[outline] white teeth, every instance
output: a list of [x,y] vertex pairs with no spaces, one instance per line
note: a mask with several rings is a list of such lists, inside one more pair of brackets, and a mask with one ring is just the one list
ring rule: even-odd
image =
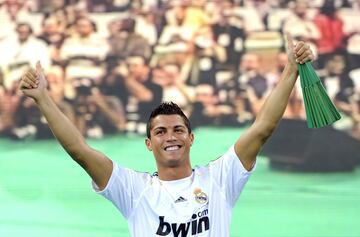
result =
[[172,151],[180,149],[179,148],[179,146],[169,146],[171,147],[166,147],[165,150],[168,151]]

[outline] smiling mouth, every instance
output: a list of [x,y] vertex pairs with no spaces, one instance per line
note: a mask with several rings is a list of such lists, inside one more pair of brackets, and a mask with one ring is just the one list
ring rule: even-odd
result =
[[177,145],[171,145],[173,146],[168,146],[163,149],[166,151],[174,151],[178,150],[183,146]]

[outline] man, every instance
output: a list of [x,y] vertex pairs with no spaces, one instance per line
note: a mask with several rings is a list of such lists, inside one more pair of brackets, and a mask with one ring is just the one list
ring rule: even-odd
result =
[[97,33],[97,25],[90,18],[82,17],[76,20],[74,27],[74,31],[64,42],[59,52],[60,60],[64,63],[66,70],[66,80],[69,81],[80,78],[90,78],[97,82],[105,74],[103,63],[109,50],[109,46],[105,38]]
[[75,161],[85,169],[92,179],[95,190],[113,202],[128,221],[131,236],[230,236],[231,209],[234,205],[255,164],[257,154],[264,143],[274,130],[284,111],[290,94],[298,75],[296,62],[303,63],[313,59],[313,55],[307,44],[300,42],[294,47],[289,36],[289,62],[282,75],[282,79],[267,100],[254,123],[223,156],[212,162],[208,166],[192,169],[189,154],[190,148],[194,140],[188,120],[177,106],[171,103],[163,103],[152,112],[147,127],[147,137],[145,141],[147,148],[154,153],[158,171],[153,175],[133,171],[122,167],[113,162],[103,154],[89,147],[79,132],[60,111],[50,98],[46,89],[47,83],[41,71],[39,62],[36,71],[30,70],[22,78],[20,87],[27,96],[32,97],[45,117],[54,134],[64,148]]
[[45,43],[35,37],[33,30],[30,24],[25,22],[21,22],[16,25],[15,31],[16,31],[17,38],[15,39],[10,38],[6,40],[0,42],[0,50],[1,54],[0,61],[0,69],[4,75],[4,83],[6,88],[11,88],[13,83],[18,80],[18,79],[24,71],[31,66],[35,66],[37,61],[41,61],[43,65],[47,70],[51,62],[50,58],[49,51]]
[[270,91],[270,84],[265,77],[261,72],[261,59],[259,54],[251,53],[245,53],[242,58],[240,64],[240,72],[237,81],[239,88],[246,88],[247,96],[251,106],[251,111],[255,117],[257,115],[266,99],[268,94]]
[[160,103],[163,97],[163,91],[162,87],[154,82],[152,76],[151,69],[147,63],[146,59],[142,56],[138,55],[131,55],[126,60],[126,65],[121,64],[118,69],[119,73],[123,80],[125,91],[123,97],[127,96],[123,101],[127,109],[127,116],[128,120],[127,125],[127,130],[130,132],[136,132],[144,135],[146,131],[146,123],[151,110]]
[[108,53],[108,57],[113,58],[120,59],[124,59],[132,55],[140,55],[147,60],[151,57],[151,46],[146,38],[143,37],[135,31],[136,23],[135,19],[129,18],[125,19],[119,20],[112,23],[116,27],[108,39],[108,42],[110,46],[110,49]]

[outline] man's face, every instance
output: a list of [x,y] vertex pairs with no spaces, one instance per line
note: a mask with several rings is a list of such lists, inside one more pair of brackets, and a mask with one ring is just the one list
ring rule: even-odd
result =
[[137,79],[139,80],[143,80],[147,79],[147,75],[149,70],[142,57],[134,56],[132,56],[128,58],[126,62],[127,62],[129,73],[131,75]]
[[44,32],[49,35],[52,35],[58,33],[59,29],[59,25],[57,21],[57,19],[53,18],[48,18],[44,23],[43,28],[43,32]]
[[165,65],[160,68],[157,68],[152,71],[154,79],[156,79],[158,83],[164,86],[174,85],[176,82],[178,78],[179,74],[179,70],[177,66],[175,65],[167,64],[169,65]]
[[331,74],[335,75],[339,75],[343,73],[345,69],[345,61],[344,57],[339,55],[334,55],[333,58],[328,61],[326,67],[330,73]]
[[19,26],[17,29],[18,38],[20,42],[26,42],[31,34],[31,31],[29,27],[25,25],[21,25],[23,26]]
[[249,71],[257,71],[259,69],[260,65],[259,56],[255,54],[249,53],[250,54],[245,54],[242,59],[241,64],[240,66],[242,70],[246,72]]
[[86,37],[90,35],[94,30],[90,20],[86,19],[81,19],[77,21],[76,25],[76,29],[78,33],[81,37]]
[[190,166],[190,157],[189,159],[190,148],[192,144],[194,139],[194,135],[188,131],[183,119],[180,115],[159,115],[152,120],[150,132],[150,138],[147,138],[145,142],[148,149],[153,152],[157,163],[158,170],[162,168],[173,168],[186,165]]
[[302,18],[304,18],[306,16],[307,8],[307,3],[305,2],[300,2],[302,1],[296,3],[294,11],[296,15]]

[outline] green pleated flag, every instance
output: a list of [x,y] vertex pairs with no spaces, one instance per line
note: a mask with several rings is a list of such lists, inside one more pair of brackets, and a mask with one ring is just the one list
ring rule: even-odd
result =
[[329,125],[340,119],[341,117],[339,113],[327,94],[325,89],[315,71],[310,62],[303,64],[298,64],[298,67],[303,95],[306,113],[307,123],[309,128],[318,128]]

